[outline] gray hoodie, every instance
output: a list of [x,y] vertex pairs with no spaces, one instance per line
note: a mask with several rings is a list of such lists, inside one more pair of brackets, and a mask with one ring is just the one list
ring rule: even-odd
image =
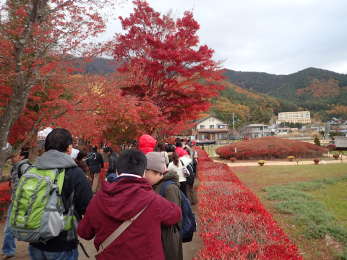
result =
[[76,167],[77,165],[73,159],[72,160],[71,156],[66,153],[63,153],[56,150],[50,150],[44,153],[39,157],[37,159],[33,166],[37,167],[39,169],[48,169],[63,168],[67,168]]

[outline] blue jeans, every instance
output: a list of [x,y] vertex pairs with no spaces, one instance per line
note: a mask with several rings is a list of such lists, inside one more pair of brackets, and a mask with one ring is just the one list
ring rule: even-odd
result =
[[4,255],[9,256],[15,255],[16,247],[15,238],[13,234],[12,230],[9,224],[10,219],[9,218],[11,210],[11,204],[9,207],[4,230],[4,237],[2,251]]
[[29,250],[30,256],[32,260],[77,260],[78,258],[78,250],[76,249],[68,251],[54,252],[43,251],[34,247],[30,246],[29,245]]

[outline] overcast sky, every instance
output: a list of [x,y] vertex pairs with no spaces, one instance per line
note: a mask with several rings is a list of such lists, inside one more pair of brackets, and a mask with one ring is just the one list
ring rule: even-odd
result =
[[[171,9],[175,17],[181,17],[185,10],[193,11],[195,18],[201,26],[199,33],[201,44],[206,44],[215,50],[215,60],[223,61],[223,67],[230,69],[244,71],[259,71],[278,74],[289,74],[310,67],[316,67],[331,70],[342,73],[347,73],[347,0],[236,0],[148,0],[149,4],[157,11],[165,14]],[[104,37],[108,38],[115,32],[120,32],[121,28],[119,20],[113,19],[108,22],[108,29]],[[119,6],[116,15],[127,16],[133,9],[133,4],[129,1]]]

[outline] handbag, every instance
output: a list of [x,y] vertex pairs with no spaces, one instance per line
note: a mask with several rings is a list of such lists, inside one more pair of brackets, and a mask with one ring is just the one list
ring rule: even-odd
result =
[[186,167],[182,161],[181,159],[180,161],[182,165],[182,170],[184,177],[186,177],[190,176],[190,172],[187,167]]

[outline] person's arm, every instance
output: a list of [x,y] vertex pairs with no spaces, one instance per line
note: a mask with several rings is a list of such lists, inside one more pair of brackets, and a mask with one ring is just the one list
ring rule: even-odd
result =
[[73,190],[74,188],[74,201],[75,209],[79,217],[80,217],[85,214],[86,209],[93,195],[91,188],[85,175],[82,170],[78,167],[76,167],[71,174],[75,180]]
[[173,184],[169,184],[166,188],[166,190],[164,196],[166,199],[170,201],[175,203],[176,204],[180,207],[181,206],[180,195],[180,191],[177,185]]
[[104,168],[104,163],[102,155],[100,153],[96,154],[98,155],[98,160],[101,166],[101,168]]
[[175,203],[168,200],[164,198],[159,195],[156,196],[158,196],[159,210],[159,214],[158,216],[162,224],[167,225],[173,225],[177,223],[181,220],[182,216],[181,208]]
[[90,240],[94,238],[96,233],[89,220],[89,212],[88,207],[85,215],[78,225],[77,232],[80,237],[87,240]]

